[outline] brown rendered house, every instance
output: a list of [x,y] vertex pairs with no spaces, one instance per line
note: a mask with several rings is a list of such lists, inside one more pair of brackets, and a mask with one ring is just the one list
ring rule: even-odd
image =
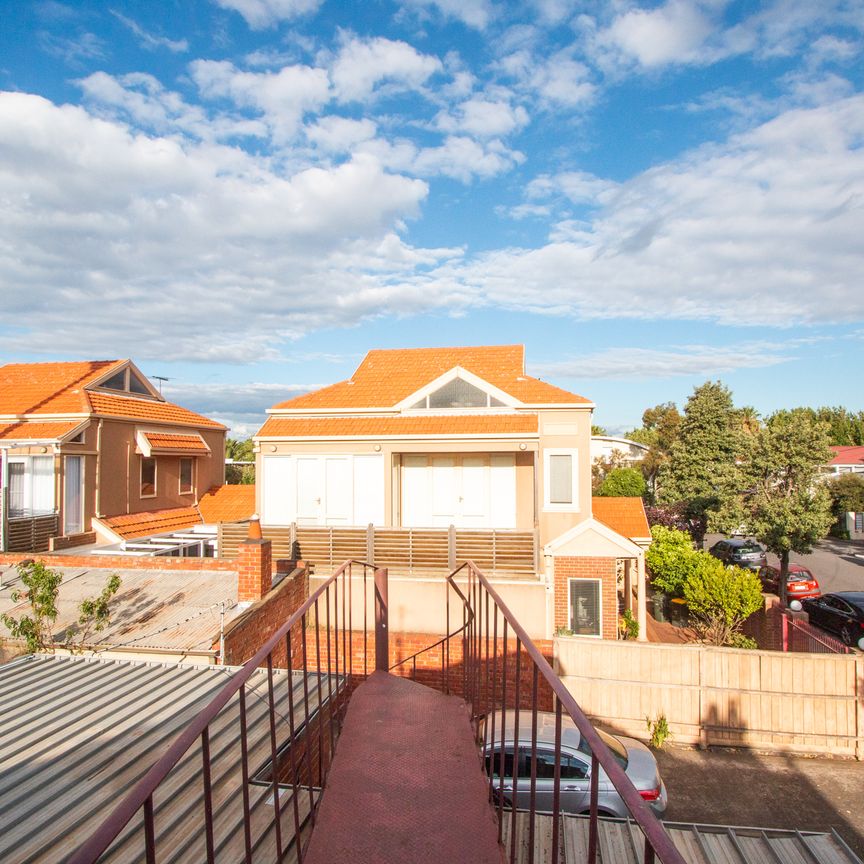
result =
[[19,364],[0,366],[0,480],[2,484],[2,547],[9,550],[59,548],[93,542],[94,519],[193,506],[207,490],[224,482],[224,425],[166,401],[129,359],[123,360]]

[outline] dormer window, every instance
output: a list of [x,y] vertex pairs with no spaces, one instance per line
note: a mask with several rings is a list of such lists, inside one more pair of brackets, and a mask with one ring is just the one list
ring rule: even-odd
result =
[[119,371],[97,386],[101,389],[105,389],[123,392],[128,392],[148,396],[152,395],[149,387],[131,368],[127,367]]
[[459,377],[455,377],[438,389],[429,394],[409,407],[414,410],[505,407],[505,403],[494,397],[482,389]]

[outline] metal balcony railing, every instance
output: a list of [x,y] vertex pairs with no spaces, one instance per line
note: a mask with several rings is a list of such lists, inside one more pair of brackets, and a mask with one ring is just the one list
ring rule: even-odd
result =
[[[659,859],[664,864],[686,864],[661,824],[528,634],[475,564],[469,561],[452,572],[446,581],[457,596],[458,611],[453,614],[460,625],[451,632],[451,612],[448,591],[447,636],[396,664],[393,669],[411,664],[411,678],[417,678],[418,660],[423,668],[422,655],[440,647],[442,677],[446,692],[460,692],[469,704],[478,748],[502,765],[505,745],[503,728],[495,728],[499,717],[512,718],[514,742],[520,741],[520,723],[531,733],[531,772],[527,820],[519,819],[515,807],[505,812],[504,778],[489,774],[489,799],[497,807],[500,840],[509,839],[508,860],[512,864],[526,860],[533,864],[538,817],[536,802],[538,714],[541,702],[555,713],[555,756],[552,815],[551,861],[559,861],[561,841],[560,835],[561,741],[563,716],[572,719],[591,752],[589,831],[587,864],[597,862],[598,832],[599,765],[603,769],[644,837],[643,862],[650,864]],[[465,593],[456,585],[455,577],[468,578]],[[512,798],[515,802],[518,789],[518,776],[513,777]],[[527,821],[528,841],[518,835]],[[455,674],[454,665],[461,666],[461,674]],[[505,818],[510,820],[509,831],[505,831]]]
[[[365,636],[370,624],[367,607],[376,609],[372,595],[373,567],[362,562],[348,561],[320,586],[187,726],[95,832],[69,858],[67,864],[93,864],[97,861],[205,861],[302,860],[344,714],[354,682],[365,679],[368,662]],[[362,628],[363,649],[353,649],[351,636]],[[362,606],[362,622],[354,620],[352,609]],[[360,588],[364,598],[352,597]]]

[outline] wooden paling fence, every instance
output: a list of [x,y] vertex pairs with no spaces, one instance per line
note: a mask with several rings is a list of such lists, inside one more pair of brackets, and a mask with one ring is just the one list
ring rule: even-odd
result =
[[[387,528],[351,528],[331,526],[292,526],[279,527],[262,526],[263,536],[273,542],[273,558],[291,558],[299,546],[299,557],[317,567],[320,572],[329,571],[348,559],[367,560],[396,573],[421,574],[448,572],[454,569],[456,561],[472,560],[486,572],[498,575],[534,577],[536,570],[537,549],[535,532],[491,530]],[[247,523],[225,523],[219,526],[218,543],[219,557],[236,558],[239,545],[247,536]]]
[[665,715],[676,742],[707,745],[755,747],[760,749],[864,758],[864,655],[788,653],[711,647],[699,645],[662,645],[566,638],[555,639],[556,670],[585,713],[627,735],[646,736],[646,720]]

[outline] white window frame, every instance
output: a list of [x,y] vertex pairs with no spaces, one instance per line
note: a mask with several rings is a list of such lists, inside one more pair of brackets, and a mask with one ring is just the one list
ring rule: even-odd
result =
[[[158,463],[156,457],[146,457],[142,455],[139,468],[139,499],[145,499],[156,498],[158,493]],[[145,460],[152,460],[154,467],[154,475],[153,488],[154,490],[152,494],[145,494],[143,491],[143,468]]]
[[78,489],[79,503],[77,516],[80,527],[80,532],[84,532],[86,476],[86,461],[83,455],[64,455],[63,476],[63,534],[67,534],[69,515],[67,511],[69,490],[69,460],[79,460],[80,470],[80,484]]
[[[588,638],[603,639],[603,580],[594,578],[585,578],[569,577],[567,584],[567,620],[568,630],[581,637]],[[588,634],[576,633],[572,616],[572,609],[571,588],[572,584],[577,582],[582,583],[594,582],[598,587],[598,626],[599,632],[596,634]]]
[[[196,487],[196,464],[197,460],[193,457],[185,456],[179,457],[178,468],[178,494],[183,495],[194,495]],[[184,460],[188,460],[191,464],[190,488],[184,490],[182,483],[182,464]]]
[[[49,455],[28,455],[24,456],[9,456],[6,465],[19,464],[24,465],[22,496],[22,511],[26,514],[45,514],[57,512],[56,487],[56,465],[54,465],[54,457]],[[36,489],[35,476],[36,478],[34,459],[48,460],[52,461],[51,484],[51,505],[50,509],[42,508],[33,508]],[[7,484],[10,478],[7,471],[7,476],[4,480]]]
[[[574,448],[552,448],[544,450],[544,464],[544,500],[543,509],[547,511],[560,512],[579,512],[579,487],[578,450]],[[571,503],[551,502],[551,457],[565,455],[571,456]]]

